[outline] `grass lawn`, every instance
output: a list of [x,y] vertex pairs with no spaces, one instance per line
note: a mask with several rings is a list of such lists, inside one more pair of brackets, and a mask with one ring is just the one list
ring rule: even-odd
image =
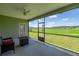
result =
[[[47,28],[45,29],[45,33],[56,34],[61,34],[64,35],[62,34],[67,35],[79,36],[79,27],[75,28]],[[35,28],[32,28],[32,31],[39,32],[37,30],[39,29]],[[40,28],[40,32],[43,32],[41,30]]]
[[[50,35],[50,34],[45,34],[46,37],[45,37],[45,42],[51,43],[50,44],[56,45],[56,46],[62,47],[73,51],[79,53],[79,38],[75,38],[76,37],[58,36],[58,35]],[[38,37],[37,37],[38,33],[35,33],[35,32],[29,32],[30,37],[34,38],[35,39],[37,40]],[[71,30],[71,33],[73,33],[74,34],[73,30]],[[64,34],[63,32],[60,31],[59,29],[58,31],[60,31],[60,33],[63,33]],[[77,34],[77,32],[74,33]],[[48,30],[49,31],[49,30]],[[53,30],[52,31],[53,31]],[[57,31],[57,30],[56,30]],[[79,31],[79,30],[78,30]],[[51,32],[51,31],[50,31]],[[79,33],[79,32],[78,32]]]

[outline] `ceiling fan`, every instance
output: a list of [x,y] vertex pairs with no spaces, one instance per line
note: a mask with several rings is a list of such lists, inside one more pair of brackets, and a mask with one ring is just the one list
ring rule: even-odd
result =
[[16,10],[22,13],[23,16],[27,16],[25,15],[29,14],[30,10],[25,8],[26,7],[20,6],[21,7],[18,6],[14,8],[16,9],[14,10]]
[[30,11],[31,10],[26,10],[24,7],[23,11],[23,15],[26,16]]

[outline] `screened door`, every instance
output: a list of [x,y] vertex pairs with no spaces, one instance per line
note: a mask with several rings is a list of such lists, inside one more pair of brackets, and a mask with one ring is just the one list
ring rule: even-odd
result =
[[45,23],[44,18],[39,20],[38,21],[38,40],[44,42],[45,40]]

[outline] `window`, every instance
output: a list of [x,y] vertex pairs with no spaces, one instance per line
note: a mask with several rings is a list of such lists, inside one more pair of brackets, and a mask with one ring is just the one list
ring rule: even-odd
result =
[[29,24],[29,37],[33,38],[31,39],[36,39],[37,41],[38,37],[38,20],[33,20],[35,21],[30,21]]
[[[31,21],[29,25],[30,25],[30,37],[38,39],[38,29],[39,31],[39,35],[42,36],[43,36],[42,33],[43,35],[43,30],[45,30],[44,34],[45,32],[45,42],[49,43],[50,44],[58,46],[72,51],[79,53],[79,8],[75,8],[77,9],[74,9],[61,13],[53,15],[43,18],[32,21]],[[39,24],[38,22],[39,20],[40,23],[44,21],[45,18],[45,29],[42,30],[42,28],[44,25],[43,24]],[[39,28],[38,26],[39,25]]]
[[71,10],[65,12],[53,15],[46,17],[45,18],[45,39],[46,37],[45,41],[50,44],[58,46],[63,48],[68,49],[72,51],[77,52],[79,53],[79,8]]

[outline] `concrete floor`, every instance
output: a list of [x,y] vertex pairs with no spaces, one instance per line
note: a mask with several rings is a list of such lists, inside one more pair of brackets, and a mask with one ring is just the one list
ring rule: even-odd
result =
[[50,46],[42,42],[31,40],[29,40],[29,45],[28,45],[21,47],[17,47],[14,55],[13,51],[9,51],[3,54],[3,56],[69,56],[76,55],[68,51],[64,50],[63,50],[60,48],[58,48],[54,46]]

